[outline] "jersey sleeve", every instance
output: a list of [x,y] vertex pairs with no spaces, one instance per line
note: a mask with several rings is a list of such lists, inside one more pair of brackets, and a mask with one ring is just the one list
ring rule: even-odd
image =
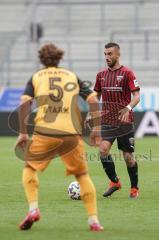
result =
[[27,83],[23,93],[23,96],[28,96],[32,98],[34,97],[34,89],[32,81],[32,77]]
[[96,82],[94,87],[94,91],[99,92],[101,92],[101,82],[99,72],[96,77]]
[[84,100],[88,100],[88,97],[92,96],[93,94],[94,96],[94,92],[90,89],[90,85],[88,81],[81,81],[78,77],[78,81],[79,87],[80,89],[79,94]]
[[131,91],[131,92],[140,90],[139,84],[133,72],[133,71],[130,70],[128,73],[128,85]]

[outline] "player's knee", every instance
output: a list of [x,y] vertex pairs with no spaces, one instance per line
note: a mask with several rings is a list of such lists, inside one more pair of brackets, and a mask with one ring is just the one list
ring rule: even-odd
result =
[[108,145],[103,142],[102,141],[99,148],[100,154],[100,156],[103,157],[107,157],[109,154],[109,147],[107,146]]
[[103,146],[100,146],[99,152],[100,150],[100,156],[103,157],[107,157],[109,154],[109,149]]

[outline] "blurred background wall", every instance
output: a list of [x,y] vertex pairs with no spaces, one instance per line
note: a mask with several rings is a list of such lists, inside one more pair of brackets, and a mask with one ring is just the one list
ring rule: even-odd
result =
[[112,41],[119,43],[121,47],[121,62],[135,71],[138,80],[141,85],[141,104],[135,109],[136,123],[136,136],[141,137],[148,135],[154,135],[159,136],[159,120],[158,116],[159,108],[159,27],[159,0],[95,0],[57,0],[0,0],[0,91],[1,95],[0,100],[0,115],[4,122],[0,124],[0,135],[12,134],[10,129],[8,129],[7,120],[8,114],[18,105],[20,96],[24,86],[31,76],[40,66],[37,56],[37,51],[42,44],[51,41],[58,45],[66,51],[64,59],[61,64],[61,66],[69,68],[77,73],[81,79],[90,81],[94,84],[97,72],[105,66],[104,56],[103,51],[105,43]]

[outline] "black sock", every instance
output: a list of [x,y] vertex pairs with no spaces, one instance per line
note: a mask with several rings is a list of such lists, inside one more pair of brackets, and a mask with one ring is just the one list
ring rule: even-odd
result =
[[111,155],[107,155],[109,156],[100,156],[101,161],[106,174],[111,181],[114,182],[118,182],[119,180],[115,171],[115,166],[112,158]]
[[131,188],[138,188],[138,168],[137,161],[133,167],[129,167],[127,166],[128,173],[130,178],[131,186]]

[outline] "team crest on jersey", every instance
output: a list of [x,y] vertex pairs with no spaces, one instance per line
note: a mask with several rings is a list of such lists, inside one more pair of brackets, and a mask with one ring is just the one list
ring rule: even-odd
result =
[[124,76],[120,75],[117,76],[117,80],[118,82],[122,81]]

